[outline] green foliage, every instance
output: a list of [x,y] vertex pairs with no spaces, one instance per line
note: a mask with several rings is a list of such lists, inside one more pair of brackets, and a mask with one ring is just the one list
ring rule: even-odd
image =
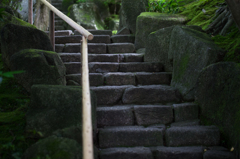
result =
[[6,8],[0,8],[0,22],[3,21],[3,17],[5,9]]
[[112,36],[113,35],[117,34],[117,30],[113,30],[112,32]]
[[188,17],[189,21],[187,24],[188,25],[195,25],[200,26],[204,29],[206,29],[209,24],[211,23],[211,19],[215,16],[215,11],[219,8],[216,6],[220,6],[221,4],[222,3],[226,1],[224,0],[198,0],[200,1],[195,1],[186,5],[185,6],[185,10],[182,12],[180,14]]
[[21,0],[0,0],[0,3],[1,5],[10,7],[12,10],[16,11],[18,9],[22,9],[21,6]]
[[235,24],[228,30],[228,34],[225,36],[218,35],[212,38],[216,44],[217,44],[223,49],[227,51],[226,55],[225,56],[224,61],[233,61],[239,63],[240,63],[240,32],[236,25]]
[[85,0],[77,0],[76,2],[79,3],[83,3],[87,1]]
[[181,1],[183,0],[168,0],[170,1],[162,0],[157,0],[159,1],[154,1],[148,2],[147,12],[148,10],[148,12],[152,12],[169,13],[176,14],[183,10],[185,8],[181,7],[183,2]]

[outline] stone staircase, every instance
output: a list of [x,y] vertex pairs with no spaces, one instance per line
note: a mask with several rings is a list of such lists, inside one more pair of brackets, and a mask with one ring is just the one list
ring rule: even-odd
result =
[[[98,106],[97,111],[97,116],[98,138],[96,142],[99,150],[99,159],[183,159],[228,159],[232,159],[231,153],[226,149],[220,146],[220,133],[217,127],[213,126],[201,126],[198,118],[199,114],[199,106],[193,103],[184,103],[178,90],[169,86],[171,81],[171,72],[164,72],[163,64],[157,63],[144,62],[144,54],[140,53],[136,53],[134,46],[134,36],[130,35],[112,35],[111,31],[106,30],[102,31],[96,30],[90,30],[94,37],[93,41],[88,41],[89,61],[89,73],[91,89],[96,93]],[[81,60],[80,45],[81,36],[75,31],[73,36],[71,31],[60,31],[56,32],[55,47],[66,67],[67,75],[66,74],[67,85],[81,85],[81,76],[80,72],[81,66]]]
[[[64,25],[63,27],[64,22],[61,18],[56,15],[55,16],[55,30],[64,30]],[[54,7],[61,11],[62,11],[62,0],[52,0],[51,3]],[[65,12],[64,14],[66,14]]]

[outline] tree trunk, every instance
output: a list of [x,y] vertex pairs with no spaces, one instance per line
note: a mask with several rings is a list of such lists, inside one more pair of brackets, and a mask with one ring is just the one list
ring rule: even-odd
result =
[[236,22],[237,25],[240,31],[240,0],[226,0],[226,2],[231,12],[235,22]]
[[[49,12],[50,14],[48,7],[45,5],[39,0],[37,2],[37,9],[34,21],[34,25],[39,29],[43,31],[44,31],[48,30],[49,24]],[[50,0],[46,0],[49,2],[50,2]]]

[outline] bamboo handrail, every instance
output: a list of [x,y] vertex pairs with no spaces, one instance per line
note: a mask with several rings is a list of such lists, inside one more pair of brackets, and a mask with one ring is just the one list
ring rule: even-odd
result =
[[69,24],[69,25],[75,29],[81,34],[87,38],[88,40],[92,40],[93,39],[93,35],[88,31],[78,24],[64,14],[62,12],[55,8],[55,7],[45,0],[41,0],[42,4],[43,3],[52,11],[62,19]]
[[[56,14],[81,34],[83,35],[82,38],[82,42],[81,46],[82,48],[81,52],[82,64],[82,119],[83,127],[82,125],[83,151],[83,159],[92,159],[94,158],[93,151],[93,142],[92,125],[91,104],[90,88],[89,79],[88,58],[88,49],[87,40],[92,40],[94,36],[89,32],[81,26],[65,15],[45,0],[41,0],[41,2],[45,4],[53,13],[51,13],[50,20],[52,22],[54,22],[54,13]],[[51,24],[50,27],[51,41],[54,49],[55,42],[54,37],[54,24]],[[29,22],[33,23],[32,22],[31,20],[33,15],[32,12],[33,11],[31,6],[29,5]],[[29,0],[29,4],[32,3],[31,0]]]

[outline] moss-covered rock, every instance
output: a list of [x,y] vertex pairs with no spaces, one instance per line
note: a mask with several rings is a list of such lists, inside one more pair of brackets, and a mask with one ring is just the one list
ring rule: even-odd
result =
[[194,94],[197,80],[203,68],[204,68],[211,64],[218,62],[222,60],[224,56],[224,52],[215,44],[207,34],[182,26],[177,26],[173,29],[172,33],[169,50],[169,58],[173,57],[173,75],[171,85],[176,88],[182,93],[184,100],[189,101],[194,100]]
[[29,27],[12,24],[8,24],[2,29],[1,34],[1,51],[3,60],[5,64],[9,67],[10,67],[10,59],[12,55],[24,49],[37,49],[49,51],[53,51],[53,48],[50,42],[50,40],[46,33],[43,32],[37,29],[32,28],[34,27]]
[[122,3],[120,13],[120,23],[118,31],[125,27],[129,29],[133,35],[134,34],[136,33],[136,22],[137,18],[141,13],[146,11],[146,7],[148,4],[148,0],[122,0]]
[[[26,114],[27,125],[26,130],[35,130],[41,132],[45,137],[51,135],[55,130],[62,129],[74,126],[81,128],[82,124],[82,91],[81,87],[75,86],[61,86],[55,85],[57,86],[45,85],[33,85],[31,92],[31,101],[27,115]],[[95,135],[96,132],[96,98],[94,93],[91,93],[92,117],[93,129]]]
[[74,4],[69,7],[70,14],[69,17],[82,26],[87,29],[92,29],[103,30],[104,28],[104,23],[99,15],[99,11],[97,6],[93,3],[89,2],[84,3]]
[[[164,70],[168,72],[172,72],[173,68],[172,63],[173,62],[169,60],[168,54],[169,50],[170,42],[171,37],[174,26],[170,26],[172,27],[163,28],[154,32],[153,31],[150,35],[149,33],[146,43],[146,50],[144,58],[144,61],[149,62],[159,62],[163,64],[164,66]],[[204,31],[198,26],[186,26],[187,28],[191,28],[200,31]]]
[[24,71],[24,73],[18,74],[15,75],[15,77],[20,84],[29,92],[31,91],[31,86],[35,84],[61,85],[66,85],[66,79],[65,77],[66,73],[66,69],[62,61],[57,53],[49,51],[30,49],[26,49],[12,55],[10,60],[11,70],[16,71],[16,70],[20,70]]
[[152,32],[156,31],[163,28],[169,27],[175,25],[182,25],[185,23],[186,23],[187,18],[186,17],[175,14],[156,13],[152,12],[143,12],[137,17],[136,36],[135,41],[135,45],[136,49],[143,48],[145,48],[148,35]]
[[222,132],[223,136],[225,140],[229,147],[234,147],[236,151],[240,152],[240,101],[240,67],[238,63],[230,62],[222,62],[213,64],[205,68],[200,74],[197,84],[195,96],[196,96],[196,100],[199,105],[201,109],[201,117],[202,121],[206,124],[214,124],[218,126]]
[[81,159],[82,157],[82,152],[81,145],[76,142],[76,141],[71,139],[58,137],[52,136],[49,137],[44,139],[43,139],[34,144],[29,148],[26,151],[23,158],[26,159],[44,159],[48,158],[53,159]]

